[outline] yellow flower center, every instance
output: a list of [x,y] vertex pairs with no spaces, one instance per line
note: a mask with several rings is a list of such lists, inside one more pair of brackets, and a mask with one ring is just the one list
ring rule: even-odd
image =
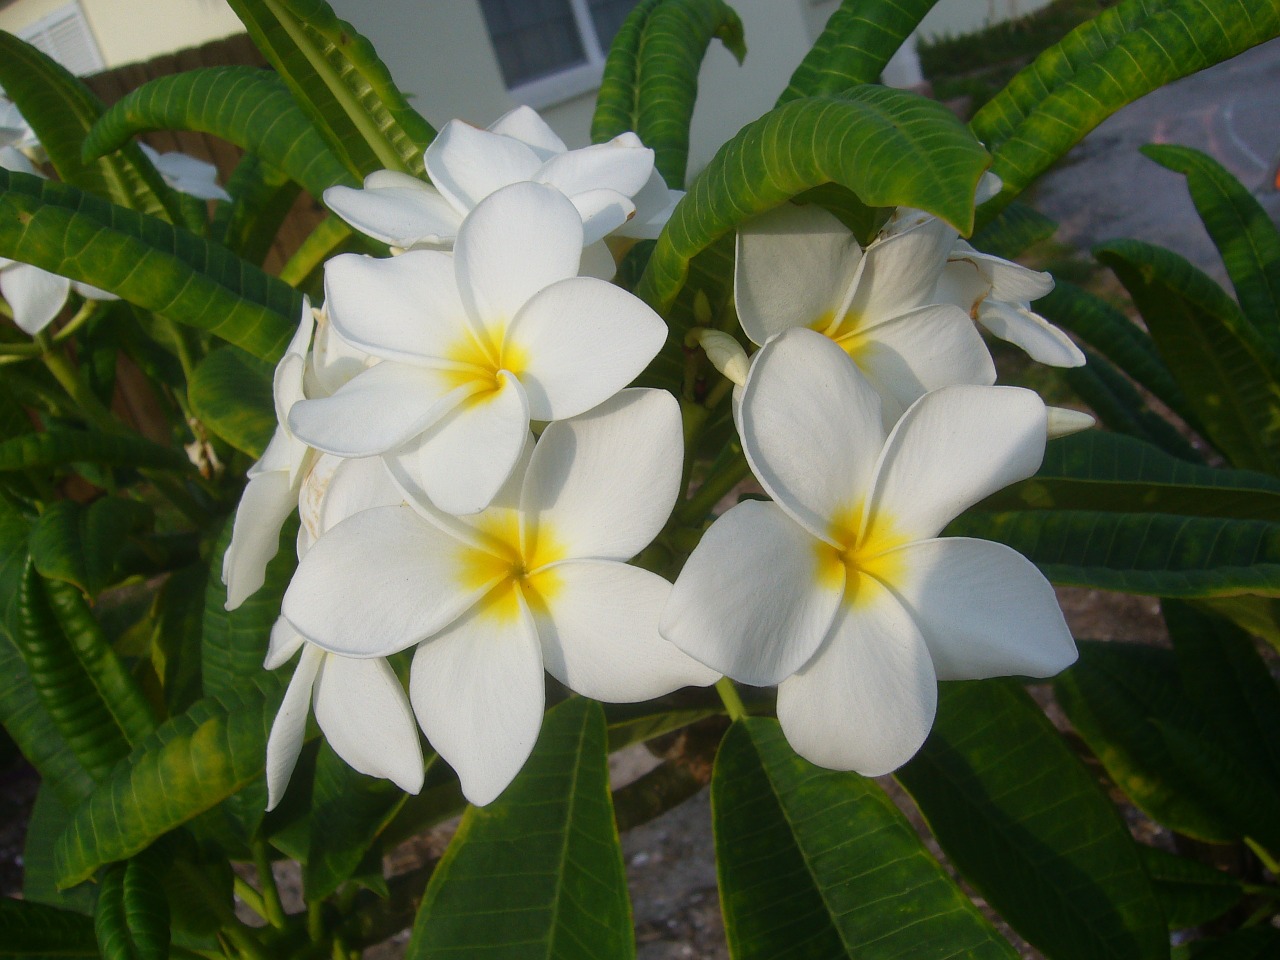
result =
[[476,524],[484,546],[463,546],[459,568],[462,589],[470,591],[490,587],[477,607],[481,616],[509,623],[519,617],[518,593],[535,613],[546,609],[548,600],[560,589],[561,580],[556,570],[545,567],[565,557],[566,551],[545,527],[535,529],[527,543],[521,544],[519,512],[511,509],[492,509],[483,513]]
[[828,534],[836,546],[824,541],[815,541],[818,582],[830,588],[844,583],[843,603],[854,607],[867,599],[867,577],[888,585],[901,578],[903,569],[901,556],[892,551],[908,542],[908,538],[895,533],[891,519],[878,514],[859,537],[858,526],[863,506],[859,503],[838,511],[829,525]]
[[469,403],[484,399],[501,389],[500,371],[505,371],[517,377],[528,367],[527,356],[522,347],[507,341],[505,325],[477,332],[469,328],[446,353],[446,358],[457,365],[448,375],[449,387],[478,386],[476,393],[469,399]]
[[849,313],[837,318],[834,311],[827,311],[809,324],[809,328],[821,333],[833,341],[843,349],[861,369],[860,360],[865,352],[868,344],[867,340],[859,331],[862,320],[856,315]]

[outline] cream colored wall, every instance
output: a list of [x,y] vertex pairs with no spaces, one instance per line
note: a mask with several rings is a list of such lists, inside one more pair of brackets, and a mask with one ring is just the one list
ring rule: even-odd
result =
[[995,23],[1028,15],[1048,5],[1051,0],[941,0],[921,22],[918,32],[925,39],[943,36],[952,36],[977,31]]

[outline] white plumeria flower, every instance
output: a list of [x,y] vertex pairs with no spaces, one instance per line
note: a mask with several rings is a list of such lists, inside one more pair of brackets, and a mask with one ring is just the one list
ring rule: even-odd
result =
[[1075,659],[1075,648],[1051,586],[1033,565],[1006,545],[966,538],[936,538],[945,525],[969,505],[1038,469],[1045,445],[1045,407],[1036,394],[1021,388],[954,385],[918,399],[885,438],[876,393],[841,350],[810,330],[785,332],[760,351],[743,394],[744,450],[756,476],[775,503],[743,502],[715,520],[679,576],[661,620],[661,634],[703,663],[749,685],[778,685],[777,717],[795,751],[819,765],[875,776],[894,770],[915,754],[933,724],[937,679],[973,679],[1010,674],[1042,677],[1057,673]]
[[707,685],[717,676],[658,636],[657,620],[671,587],[659,575],[625,564],[660,532],[676,499],[683,459],[679,408],[669,393],[629,388],[582,416],[549,425],[486,512],[456,519],[422,503],[362,511],[324,534],[304,557],[284,599],[283,614],[308,640],[344,657],[383,657],[416,644],[409,694],[417,718],[433,747],[455,768],[470,802],[484,805],[500,794],[525,762],[537,737],[544,706],[543,668],[575,692],[600,700],[620,702],[650,699],[686,685]]
[[[91,300],[117,300],[117,296],[90,285],[55,274],[30,264],[0,257],[0,295],[10,306],[17,326],[26,333],[35,336],[58,316],[71,292]],[[43,177],[26,156],[14,146],[0,146],[0,168]]]
[[167,185],[176,190],[200,199],[215,199],[231,203],[232,198],[217,182],[217,168],[212,164],[180,152],[160,153],[148,145],[140,142],[140,147]]
[[292,431],[310,445],[341,457],[386,456],[400,483],[451,514],[475,513],[488,505],[514,468],[529,432],[530,420],[551,421],[578,415],[605,400],[638,376],[660,348],[667,330],[659,317],[637,297],[601,280],[577,276],[583,227],[574,206],[553,187],[527,182],[504,188],[482,202],[462,225],[454,253],[419,250],[384,260],[345,254],[326,263],[326,307],[335,329],[346,340],[383,361],[354,377],[330,398],[299,402],[288,416]]
[[934,217],[876,242],[863,251],[850,231],[822,207],[786,204],[747,223],[738,233],[734,285],[736,305],[744,332],[758,346],[792,328],[812,328],[839,344],[881,395],[886,425],[892,423],[916,398],[938,387],[956,383],[993,384],[996,376],[990,354],[966,312],[953,304],[940,304],[932,298],[952,241],[951,228]]

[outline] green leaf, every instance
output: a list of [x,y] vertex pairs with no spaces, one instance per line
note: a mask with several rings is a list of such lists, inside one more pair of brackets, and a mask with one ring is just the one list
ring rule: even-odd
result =
[[[867,84],[847,91],[841,96],[794,100],[749,124],[720,149],[673,213],[657,244],[636,292],[663,316],[686,282],[692,259],[743,222],[811,188],[833,181],[847,188],[869,206],[914,206],[939,216],[966,234],[972,230],[974,189],[988,161],[986,151],[945,107],[913,94]],[[871,157],[895,157],[893,164],[871,162]],[[678,340],[684,330],[672,331]]]
[[22,891],[24,899],[71,910],[91,917],[96,905],[98,890],[97,885],[85,885],[66,891],[57,890],[54,872],[54,852],[56,843],[71,815],[70,808],[61,801],[48,783],[42,783],[31,813],[23,849],[23,872]]
[[182,451],[162,446],[137,436],[75,430],[55,427],[40,433],[30,433],[0,442],[0,472],[33,469],[45,469],[79,463],[90,463],[109,466],[160,469],[183,471],[192,470],[192,464]]
[[140,501],[117,497],[104,497],[86,506],[70,501],[60,501],[53,504],[39,517],[32,530],[30,547],[32,559],[38,571],[45,577],[74,584],[93,597],[118,579],[120,551],[129,536],[141,532],[151,524],[152,509]]
[[[970,241],[975,248],[993,255],[1012,260],[1033,244],[1051,237],[1057,229],[1058,223],[1022,202],[1012,202],[975,232]],[[1043,313],[1044,298],[1038,300],[1036,310]],[[1058,288],[1064,281],[1057,280]]]
[[84,915],[55,907],[6,897],[0,897],[0,957],[32,958],[37,957],[73,957],[96,958],[100,955],[95,938],[93,921]]
[[137,145],[130,145],[117,156],[94,161],[82,161],[83,138],[105,109],[99,99],[62,66],[32,46],[0,30],[0,85],[17,105],[39,139],[62,181],[125,206],[171,222],[180,222],[177,194],[170,190]]
[[280,170],[260,161],[252,154],[246,154],[227,180],[226,189],[233,199],[233,203],[218,205],[210,235],[241,257],[259,265],[264,263],[280,230],[293,208],[301,191],[298,185]]
[[666,0],[639,0],[626,18],[615,36],[607,55],[592,121],[591,138],[593,143],[602,143],[622,133],[636,130],[636,85],[639,54],[647,21],[652,11]]
[[1244,895],[1239,881],[1229,874],[1194,860],[1172,854],[1160,849],[1139,845],[1144,865],[1154,887],[1170,931],[1174,931],[1199,926],[1217,918],[1237,904]]
[[113,864],[103,875],[94,920],[95,931],[103,960],[167,960],[170,937],[168,904],[157,872],[150,862],[150,858],[144,855],[122,863]]
[[1116,241],[1094,248],[1094,256],[1112,269],[1134,299],[1160,353],[1178,383],[1207,438],[1237,466],[1280,474],[1280,385],[1276,379],[1280,358],[1245,321],[1240,309],[1216,283],[1176,253],[1137,241]]
[[1238,930],[1224,938],[1194,942],[1190,946],[1190,960],[1271,960],[1280,949],[1280,930],[1270,927],[1252,927]]
[[609,796],[604,716],[598,703],[573,697],[547,712],[535,749],[514,782],[488,807],[469,807],[457,832],[431,878],[416,919],[406,958],[471,958],[484,954],[506,958],[628,958],[636,954],[621,850]]
[[301,315],[302,297],[292,288],[225,250],[185,230],[92,197],[70,186],[0,169],[0,254],[113,292],[132,303],[188,325],[204,329],[265,359],[274,360],[285,348]]
[[1144,154],[1167,168],[1185,174],[1191,197],[1199,215],[1219,251],[1233,284],[1242,310],[1253,326],[1269,343],[1273,351],[1280,352],[1280,235],[1266,212],[1250,192],[1211,156],[1183,146],[1150,144],[1141,149]]
[[277,425],[273,396],[273,369],[271,365],[242,350],[228,346],[210,352],[195,369],[188,387],[188,398],[194,413],[211,431],[234,447],[256,458],[262,455],[275,432]]
[[229,0],[230,6],[245,25],[253,41],[288,86],[295,99],[349,171],[359,178],[382,168],[422,175],[424,171],[423,152],[436,133],[409,105],[367,39],[338,17],[324,0]]
[[817,41],[793,74],[787,87],[779,97],[777,105],[804,97],[834,94],[858,84],[878,82],[886,64],[938,0],[846,0],[831,15]]
[[804,761],[790,749],[776,720],[750,717],[734,723],[721,746],[712,778],[712,802],[720,893],[730,954],[737,960],[788,960],[801,957],[912,958],[1014,958],[1018,954],[999,936],[926,849],[905,817],[873,782],[855,774],[829,771]]
[[169,716],[180,713],[201,697],[202,628],[208,569],[207,563],[196,563],[174,571],[166,580],[156,596],[149,619],[153,625],[151,637],[151,662],[163,686],[165,703]]
[[100,156],[117,149],[138,133],[162,129],[190,130],[219,136],[282,171],[318,199],[326,188],[337,184],[358,185],[356,181],[337,158],[279,78],[273,72],[243,65],[197,69],[153,80],[135,89],[107,110],[91,130],[82,147],[85,158]]
[[915,800],[950,861],[1017,932],[1054,960],[1168,958],[1168,937],[1136,845],[1118,812],[1031,698],[1012,680],[941,684],[937,719],[928,740],[913,760],[895,774]]
[[57,844],[55,860],[59,886],[64,888],[87,880],[99,866],[135,855],[157,838],[207,810],[263,774],[267,736],[284,691],[278,678],[265,673],[245,680],[224,696],[202,700],[182,715],[167,721],[133,751],[130,764],[118,766],[78,808]]

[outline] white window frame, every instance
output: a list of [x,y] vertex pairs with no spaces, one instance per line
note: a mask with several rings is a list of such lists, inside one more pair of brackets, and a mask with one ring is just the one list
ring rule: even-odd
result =
[[76,72],[78,76],[85,76],[100,72],[107,68],[100,47],[78,0],[71,1],[35,21],[17,30],[15,34],[18,38],[32,44],[57,61],[57,56],[35,42],[35,38],[47,34],[55,27],[67,21],[74,21],[85,43],[83,49],[86,59],[82,69]]
[[510,96],[520,103],[539,110],[571,99],[599,88],[602,79],[606,55],[600,44],[586,0],[568,0],[586,57],[586,62],[568,67],[556,73],[507,88]]

